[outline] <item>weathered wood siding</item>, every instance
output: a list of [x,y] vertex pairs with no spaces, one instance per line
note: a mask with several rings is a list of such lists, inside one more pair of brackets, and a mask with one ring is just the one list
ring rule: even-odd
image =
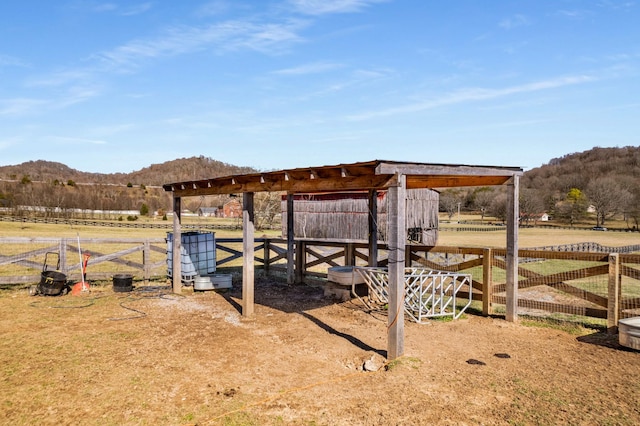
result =
[[[348,192],[346,193],[318,194],[304,194],[296,195],[294,199],[294,233],[296,238],[363,240],[368,240],[368,194],[364,192]],[[428,245],[433,245],[437,244],[438,228],[438,214],[439,192],[428,189],[407,190],[406,209],[406,221],[407,235],[413,241]],[[377,212],[379,241],[387,241],[388,232],[386,191],[378,194]],[[287,236],[286,222],[284,218],[288,215],[286,200],[282,200],[282,206],[283,224],[282,228],[283,236]]]

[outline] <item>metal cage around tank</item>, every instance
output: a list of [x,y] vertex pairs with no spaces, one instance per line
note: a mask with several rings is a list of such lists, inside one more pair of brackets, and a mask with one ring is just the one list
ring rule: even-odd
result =
[[[184,284],[191,285],[195,282],[196,278],[213,274],[216,270],[216,249],[215,234],[212,232],[192,231],[181,234],[180,260],[181,264],[181,279]],[[173,278],[173,233],[169,232],[167,235],[167,274],[169,278]]]

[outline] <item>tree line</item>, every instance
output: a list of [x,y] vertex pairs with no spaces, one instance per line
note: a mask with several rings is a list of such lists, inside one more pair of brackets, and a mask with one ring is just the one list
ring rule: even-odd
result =
[[[0,167],[0,207],[8,208],[19,215],[20,206],[40,206],[45,208],[45,216],[72,216],[74,209],[99,210],[137,210],[149,215],[168,211],[172,206],[171,195],[163,190],[160,185],[172,182],[203,179],[234,174],[255,173],[255,169],[227,164],[202,156],[174,160],[127,174],[120,173],[104,175],[80,172],[59,163],[40,161],[27,162],[21,165]],[[594,226],[604,226],[612,217],[622,217],[630,229],[637,229],[640,218],[640,147],[629,147],[619,148],[598,148],[553,159],[549,163],[525,172],[521,179],[519,203],[522,221],[529,223],[535,220],[544,212],[559,222],[574,225],[592,217]],[[503,187],[451,188],[440,192],[440,210],[452,217],[459,211],[479,213],[483,222],[487,216],[501,221],[506,219],[507,195]],[[263,221],[266,226],[272,225],[280,213],[280,194],[273,193],[255,194],[257,220]],[[229,196],[189,197],[182,202],[184,207],[195,212],[201,207],[220,207],[230,200]]]
[[[519,202],[521,221],[527,223],[536,220],[541,213],[546,213],[556,221],[568,224],[572,226],[592,217],[594,226],[604,227],[609,219],[620,216],[626,223],[629,229],[638,229],[640,218],[640,147],[608,148],[597,147],[589,151],[571,154],[552,160],[547,164],[524,173],[520,183],[520,197]],[[482,187],[445,190],[440,194],[440,208],[451,217],[459,210],[479,212],[483,218],[488,215],[503,221],[506,219],[507,195],[503,187]]]

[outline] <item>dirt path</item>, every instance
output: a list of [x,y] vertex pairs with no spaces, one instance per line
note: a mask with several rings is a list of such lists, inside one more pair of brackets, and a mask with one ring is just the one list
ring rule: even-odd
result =
[[339,303],[324,297],[321,289],[304,286],[288,287],[271,280],[259,279],[256,285],[256,315],[248,320],[239,316],[240,291],[194,293],[186,289],[183,297],[161,294],[156,287],[128,294],[113,293],[110,287],[98,288],[89,296],[52,298],[28,296],[25,291],[1,292],[0,359],[2,367],[0,424],[175,425],[510,425],[583,424],[640,425],[640,353],[619,347],[616,336],[596,333],[578,337],[556,329],[531,327],[473,315],[451,322],[437,321],[421,325],[406,321],[405,356],[377,371],[363,371],[383,367],[386,348],[386,318],[384,313],[367,312],[356,302]]

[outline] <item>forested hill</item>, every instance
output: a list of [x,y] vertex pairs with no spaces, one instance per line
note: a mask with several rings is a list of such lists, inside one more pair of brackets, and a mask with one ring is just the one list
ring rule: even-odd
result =
[[[104,174],[79,171],[60,163],[40,160],[26,162],[18,165],[0,166],[0,180],[20,180],[26,176],[32,181],[55,181],[66,182],[70,180],[81,183],[162,185],[166,183],[256,172],[256,169],[228,164],[202,156],[197,157],[182,158],[148,166],[140,170],[129,173],[120,173]],[[640,147],[629,146],[621,148],[595,148],[584,152],[568,154],[562,157],[552,159],[548,163],[525,172],[521,182],[523,187],[540,190],[565,192],[573,188],[584,189],[592,180],[606,177],[615,179],[625,186],[632,184],[638,185],[640,178]]]
[[183,158],[152,165],[131,173],[119,173],[105,174],[85,172],[70,168],[60,163],[40,160],[27,162],[17,165],[0,167],[0,179],[7,180],[21,180],[26,177],[31,181],[37,181],[48,182],[57,181],[65,183],[70,180],[79,183],[114,184],[154,185],[158,186],[168,183],[189,180],[193,180],[237,174],[252,173],[257,171],[253,168],[237,166],[228,164],[202,156],[197,157]]
[[[153,164],[140,170],[129,173],[120,173],[104,174],[79,171],[60,163],[40,160],[27,162],[17,165],[0,167],[0,180],[20,180],[26,177],[31,181],[51,182],[56,181],[65,183],[71,180],[78,183],[153,185],[161,185],[172,182],[210,178],[235,174],[254,173],[256,169],[228,164],[202,156],[197,157],[182,158],[158,164]],[[629,146],[620,148],[594,148],[584,152],[568,154],[562,157],[551,159],[549,163],[525,172],[521,182],[523,188],[535,189],[544,192],[556,192],[565,193],[572,188],[585,189],[591,181],[604,178],[613,178],[623,187],[630,188],[640,186],[640,147]]]
[[552,193],[557,192],[565,194],[573,188],[584,190],[595,180],[610,179],[616,182],[621,187],[631,191],[640,185],[640,147],[629,146],[620,148],[601,148],[597,147],[584,152],[568,154],[559,158],[552,159],[549,163],[525,172],[521,182],[522,187],[533,189],[546,193]]

